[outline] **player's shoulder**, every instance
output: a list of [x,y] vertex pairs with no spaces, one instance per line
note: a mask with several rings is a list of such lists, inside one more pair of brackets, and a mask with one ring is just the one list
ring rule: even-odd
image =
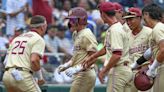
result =
[[40,42],[44,43],[44,38],[39,35],[39,34],[35,32],[30,32],[35,36],[32,38],[37,40],[35,41],[42,41]]
[[164,24],[160,22],[158,23],[157,23],[155,27],[154,26],[153,30],[158,31],[159,30],[164,31]]
[[27,39],[31,42],[34,42],[39,41],[44,42],[44,40],[39,34],[35,32],[30,31],[21,35],[23,37],[29,38]]
[[43,39],[38,33],[30,31],[30,32],[26,33],[29,35],[30,35],[35,39]]
[[81,36],[86,36],[93,35],[92,31],[88,28],[84,28],[86,29],[83,29],[79,32],[77,33]]
[[152,32],[152,28],[145,26],[143,26],[142,31],[147,34],[151,34]]
[[123,25],[119,22],[116,23],[112,25],[111,24],[110,30],[113,32],[123,32],[124,33],[125,32],[123,28]]
[[132,31],[129,27],[127,23],[125,22],[123,25],[123,27],[124,31],[128,33]]
[[84,40],[84,38],[90,40],[96,40],[96,38],[92,31],[88,28],[84,28],[86,29],[83,29],[81,33],[81,36]]

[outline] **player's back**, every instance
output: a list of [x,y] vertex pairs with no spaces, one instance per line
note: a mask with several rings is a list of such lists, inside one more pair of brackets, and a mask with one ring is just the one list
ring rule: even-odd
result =
[[106,40],[105,38],[106,44],[106,49],[110,59],[112,55],[113,50],[114,51],[122,51],[122,55],[118,63],[116,64],[119,64],[125,61],[129,61],[129,56],[128,49],[129,51],[128,43],[128,39],[126,31],[123,29],[123,25],[122,24],[118,22],[118,23],[113,24],[108,30],[107,33]]
[[[10,45],[8,52],[8,56],[6,66],[4,67],[23,67],[28,69],[31,70],[31,66],[30,57],[31,53],[33,53],[34,45],[39,42],[41,41],[42,43],[42,40],[44,44],[44,41],[41,36],[36,33],[37,32],[30,32],[32,31],[25,33],[15,38]],[[43,46],[41,43],[40,46]],[[39,49],[39,48],[40,47],[36,48]]]

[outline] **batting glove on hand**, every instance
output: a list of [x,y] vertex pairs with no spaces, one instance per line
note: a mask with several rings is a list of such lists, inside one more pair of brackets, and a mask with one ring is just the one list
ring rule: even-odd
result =
[[67,76],[71,77],[75,74],[81,71],[83,68],[81,65],[79,65],[72,67],[68,68],[65,72]]
[[[151,70],[150,67],[147,72],[146,71],[146,75],[147,75],[151,78],[155,78],[157,74],[155,70]],[[151,65],[148,66],[149,68],[150,66]]]
[[58,73],[59,73],[66,70],[66,69],[70,67],[71,66],[67,63],[63,64],[58,67]]

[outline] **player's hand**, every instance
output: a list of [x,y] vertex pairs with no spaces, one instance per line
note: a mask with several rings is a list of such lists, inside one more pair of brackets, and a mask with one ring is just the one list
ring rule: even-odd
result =
[[42,85],[45,84],[45,80],[43,79],[39,80],[38,80],[37,84],[38,82],[38,85]]
[[66,75],[70,77],[71,77],[75,74],[81,71],[83,68],[81,65],[76,65],[78,66],[71,67],[66,70],[65,71]]
[[[157,74],[155,70],[151,70],[150,67],[147,72],[146,71],[146,75],[147,75],[151,78],[155,78]],[[147,66],[149,67],[151,66]]]
[[37,84],[39,85],[43,85],[45,82],[45,80],[43,79],[34,78]]
[[99,79],[102,84],[104,83],[104,78],[106,75],[107,71],[105,67],[98,73],[98,75]]
[[90,66],[96,62],[96,58],[94,58],[90,56],[91,57],[86,58],[82,64],[82,66],[86,69],[90,67]]
[[59,73],[66,70],[66,69],[70,67],[71,66],[67,63],[61,65],[59,65],[58,69],[58,73]]

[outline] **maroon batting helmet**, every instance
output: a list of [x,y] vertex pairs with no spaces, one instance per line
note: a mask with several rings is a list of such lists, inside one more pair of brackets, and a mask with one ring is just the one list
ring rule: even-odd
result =
[[78,21],[80,25],[81,24],[87,24],[87,19],[88,17],[87,12],[84,8],[80,7],[74,7],[76,8],[72,8],[69,12],[68,17],[65,18],[70,19],[81,19],[81,21]]
[[145,91],[149,89],[153,86],[154,82],[154,78],[151,78],[146,75],[146,71],[148,70],[148,66],[147,68],[143,68],[137,73],[136,74],[134,80],[134,84],[137,89],[141,91]]

